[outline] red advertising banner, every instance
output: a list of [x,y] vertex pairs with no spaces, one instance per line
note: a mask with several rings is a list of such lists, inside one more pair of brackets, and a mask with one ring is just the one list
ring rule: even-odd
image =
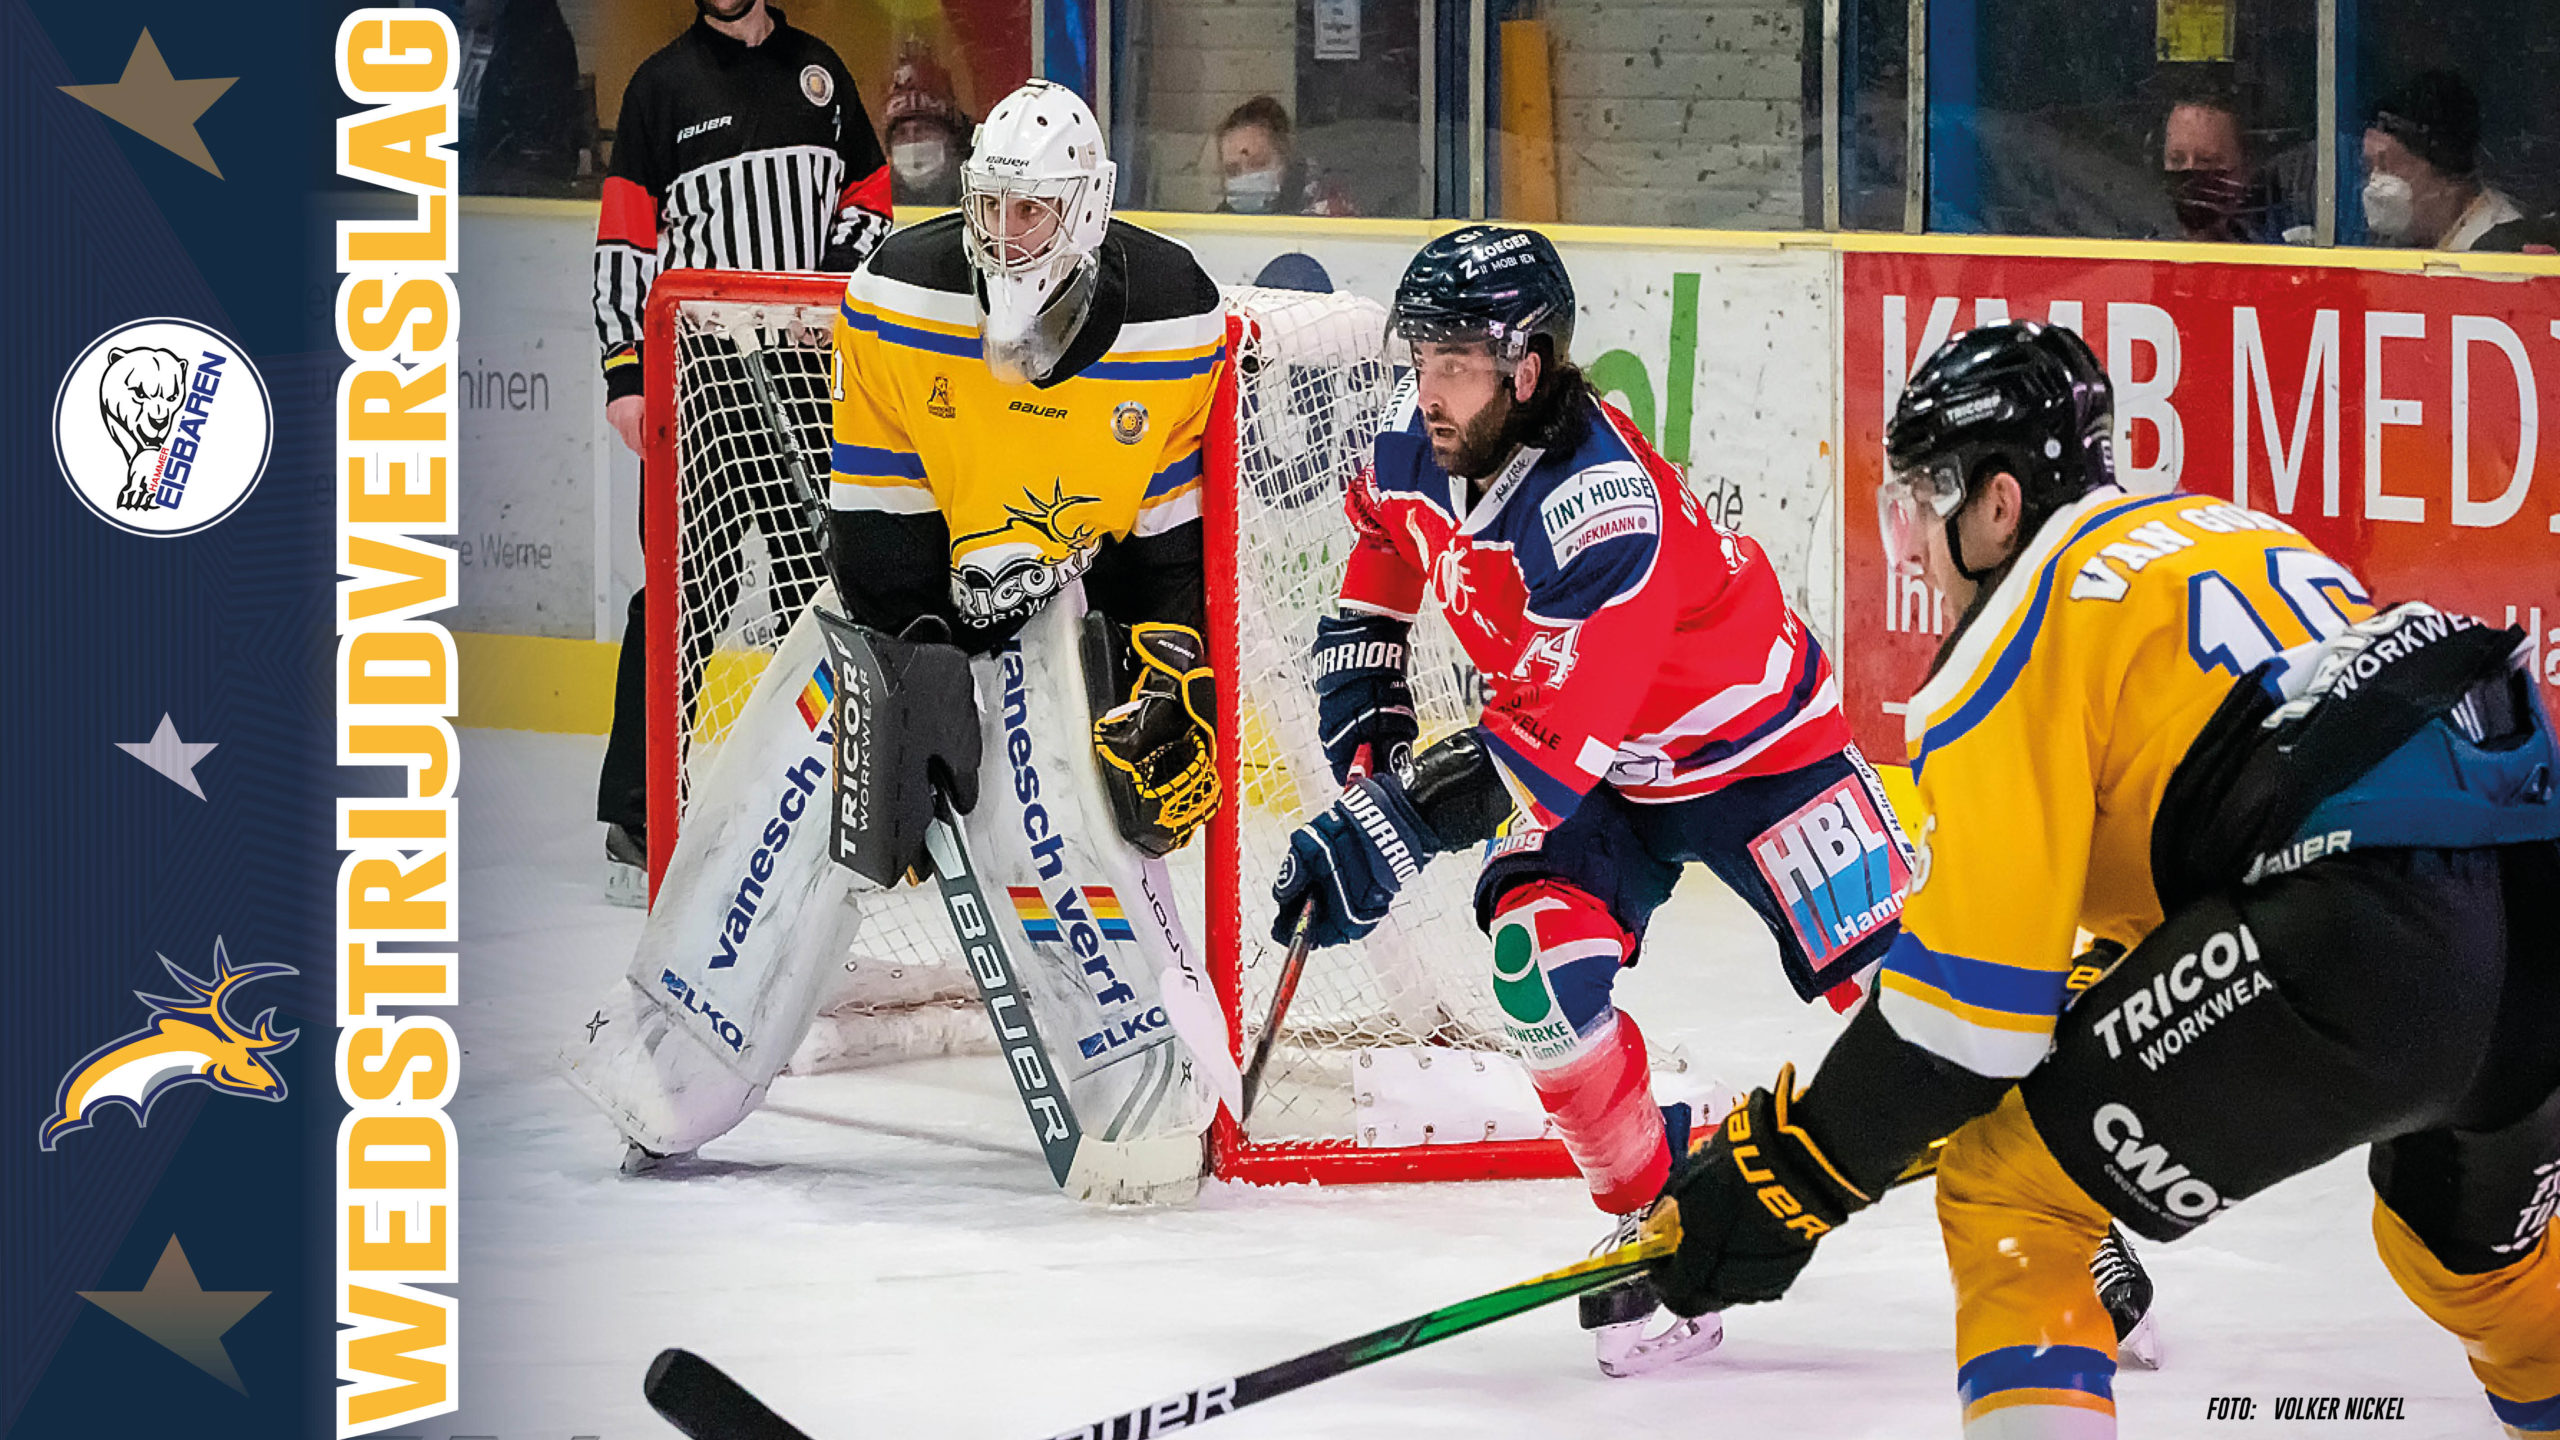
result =
[[1908,373],[1955,332],[2011,318],[2047,320],[2077,328],[2104,360],[2117,388],[2118,475],[2129,488],[2209,493],[2284,518],[2363,578],[2378,602],[2415,598],[2529,630],[2546,701],[2560,711],[2560,436],[2544,437],[2542,418],[2560,419],[2560,276],[2505,280],[2322,267],[1938,255],[1844,254],[1844,598],[1840,670],[1857,740],[1877,759],[1903,759],[1901,702],[1916,690],[1953,615],[1917,573],[1895,573],[1882,552],[1874,506],[1886,419]]

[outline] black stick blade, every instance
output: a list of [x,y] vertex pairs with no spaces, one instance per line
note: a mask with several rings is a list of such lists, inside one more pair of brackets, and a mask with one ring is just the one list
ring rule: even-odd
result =
[[644,1384],[644,1395],[653,1408],[690,1440],[811,1440],[805,1433],[788,1423],[715,1365],[686,1349],[670,1348],[661,1352],[650,1365]]

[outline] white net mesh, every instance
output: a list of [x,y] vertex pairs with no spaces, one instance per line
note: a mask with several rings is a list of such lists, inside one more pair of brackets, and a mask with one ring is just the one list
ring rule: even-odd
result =
[[[788,628],[824,579],[823,512],[832,427],[829,379],[834,299],[799,300],[691,300],[677,306],[675,411],[678,605],[673,614],[681,686],[675,787],[681,815],[692,772],[710,761]],[[898,1057],[935,1047],[890,1039],[886,1017],[918,1008],[972,1006],[975,992],[965,973],[954,965],[948,923],[929,889],[915,887],[879,897],[867,906],[860,935],[827,991],[822,1016],[793,1063],[802,1072]]]
[[[1231,1014],[1249,1048],[1262,1022],[1284,953],[1260,923],[1288,831],[1334,793],[1318,740],[1306,656],[1316,618],[1332,606],[1350,544],[1341,498],[1384,416],[1395,382],[1383,356],[1384,310],[1365,298],[1267,290],[1230,290],[1229,309],[1244,321],[1237,353],[1236,595],[1210,597],[1222,628],[1220,666],[1240,697],[1239,780],[1225,822],[1237,827],[1243,933],[1208,934],[1200,901],[1208,847],[1195,844],[1176,855],[1175,872],[1189,917],[1209,948],[1234,955],[1242,984]],[[678,731],[677,794],[734,720],[786,625],[824,574],[810,522],[828,470],[828,348],[834,301],[803,289],[771,299],[688,300],[677,306],[677,605],[672,638],[684,675]],[[1483,942],[1471,919],[1472,862],[1454,855],[1430,866],[1371,940],[1311,957],[1251,1118],[1250,1140],[1357,1140],[1353,1077],[1361,1047],[1415,1044],[1494,1050],[1502,1045]],[[828,1017],[794,1063],[806,1070],[945,1047],[971,1027],[902,1021],[886,1043],[867,1033],[918,1003],[947,1006],[973,993],[930,891],[911,888],[871,914],[828,999]],[[1425,745],[1476,717],[1478,678],[1435,612],[1416,625],[1412,677]]]
[[[1384,420],[1397,379],[1384,358],[1385,311],[1362,297],[1250,289],[1229,291],[1229,309],[1243,319],[1236,351],[1237,546],[1233,652],[1220,657],[1240,696],[1239,777],[1228,815],[1239,828],[1240,888],[1246,919],[1236,943],[1246,1045],[1256,1041],[1286,954],[1259,925],[1291,828],[1330,800],[1336,788],[1320,746],[1308,654],[1316,619],[1332,609],[1352,542],[1342,498]],[[1364,943],[1313,953],[1295,994],[1247,1131],[1252,1141],[1355,1138],[1353,1060],[1362,1047],[1422,1043],[1478,1049],[1502,1044],[1485,951],[1471,916],[1472,863],[1453,855],[1433,863],[1401,896],[1386,923]],[[1479,706],[1478,676],[1434,609],[1414,626],[1411,674],[1423,746],[1474,720]]]

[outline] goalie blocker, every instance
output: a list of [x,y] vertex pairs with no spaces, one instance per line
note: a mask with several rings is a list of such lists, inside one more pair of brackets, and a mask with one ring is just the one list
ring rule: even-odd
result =
[[[1042,1081],[1060,1090],[1079,1134],[1063,1185],[1079,1198],[1107,1202],[1178,1201],[1195,1192],[1216,1094],[1231,1094],[1234,1052],[1163,865],[1120,840],[1105,793],[1074,642],[1081,596],[1062,595],[996,653],[964,660],[955,649],[864,634],[864,658],[830,656],[817,613],[835,605],[825,589],[789,634],[691,798],[684,830],[630,969],[562,1049],[569,1075],[636,1146],[658,1155],[689,1153],[753,1112],[810,1025],[822,979],[849,949],[880,886],[830,857],[839,848],[868,876],[905,876],[926,852],[933,779],[943,777],[955,809],[969,807],[948,836],[956,866],[943,866],[946,904],[964,932],[952,953],[974,959],[999,946],[1032,1024],[997,1013],[998,1031],[1027,1104]],[[824,796],[841,727],[856,791]],[[828,811],[860,821],[832,841],[809,835]],[[977,887],[975,902],[954,899],[951,868],[965,869]],[[991,1007],[995,995],[982,961],[972,968]],[[896,682],[921,682],[939,693],[898,693]],[[890,725],[938,727],[887,739]],[[1058,1140],[1034,1109],[1046,1147]]]

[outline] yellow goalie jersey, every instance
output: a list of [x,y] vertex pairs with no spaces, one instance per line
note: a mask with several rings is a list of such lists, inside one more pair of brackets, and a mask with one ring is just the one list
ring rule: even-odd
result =
[[2078,929],[2132,947],[2161,922],[2149,861],[2153,819],[2169,777],[2236,679],[2281,650],[2334,634],[2373,610],[2357,578],[2279,520],[2201,495],[2130,496],[2110,486],[2050,517],[1906,712],[1906,741],[1921,804],[1915,836],[1920,862],[1898,940],[1881,973],[1879,1003],[1898,1034],[1985,1077],[2021,1077],[2044,1057],[2062,1007]]
[[998,646],[1070,582],[1085,579],[1089,603],[1120,621],[1166,620],[1200,628],[1203,622],[1199,501],[1203,440],[1224,354],[1224,314],[1216,286],[1181,244],[1114,219],[1100,248],[1091,307],[1050,384],[1004,384],[982,359],[972,270],[963,250],[960,216],[952,213],[895,233],[851,280],[836,326],[829,566],[852,618],[895,634],[926,613],[944,617],[964,646],[978,652]]

